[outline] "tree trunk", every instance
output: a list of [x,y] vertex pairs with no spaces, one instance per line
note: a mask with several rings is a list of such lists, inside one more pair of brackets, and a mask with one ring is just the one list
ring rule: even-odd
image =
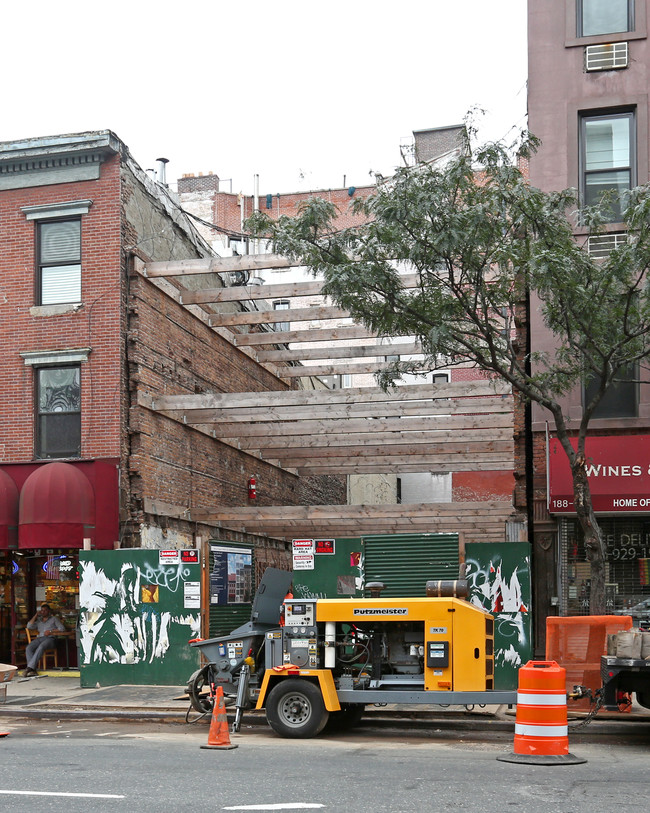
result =
[[591,495],[586,474],[584,456],[579,455],[572,467],[574,491],[574,499],[578,522],[583,532],[586,555],[591,567],[589,610],[589,615],[601,615],[606,614],[605,574],[605,566],[606,552],[601,530],[593,510]]

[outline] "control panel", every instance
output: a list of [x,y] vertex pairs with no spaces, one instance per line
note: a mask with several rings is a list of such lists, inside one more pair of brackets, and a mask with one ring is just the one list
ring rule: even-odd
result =
[[316,600],[304,600],[300,601],[288,600],[284,604],[283,651],[283,661],[298,666],[307,666],[314,667],[318,666],[317,647]]

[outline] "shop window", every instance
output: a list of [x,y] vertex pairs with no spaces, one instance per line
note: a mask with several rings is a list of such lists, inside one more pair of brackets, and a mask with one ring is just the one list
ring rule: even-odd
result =
[[633,24],[634,0],[578,0],[577,7],[578,15],[578,35],[583,37],[617,33],[633,30]]
[[[617,615],[631,614],[635,619],[635,623],[644,622],[650,623],[650,607],[641,607],[650,597],[650,521],[642,517],[603,517],[599,519],[606,550],[605,576],[607,613]],[[562,572],[562,615],[590,615],[589,602],[591,567],[587,559],[581,530],[576,519],[562,519],[561,524],[562,552],[561,560]]]
[[[636,417],[638,413],[638,388],[637,381],[638,375],[636,365],[631,365],[619,371],[616,379],[608,388],[593,412],[592,418],[610,419]],[[597,393],[600,383],[600,377],[591,376],[583,388],[583,405],[586,406]]]
[[624,112],[599,115],[584,115],[581,120],[580,137],[580,155],[581,163],[580,194],[582,206],[604,205],[606,212],[606,219],[610,222],[620,222],[627,202],[629,190],[635,185],[635,117],[633,112]]
[[37,229],[38,277],[38,305],[44,305],[75,303],[81,301],[81,219],[76,219],[38,222]]
[[81,453],[81,411],[80,366],[67,366],[63,367],[46,367],[36,368],[36,446],[35,451],[36,457],[45,459],[58,458],[79,457]]

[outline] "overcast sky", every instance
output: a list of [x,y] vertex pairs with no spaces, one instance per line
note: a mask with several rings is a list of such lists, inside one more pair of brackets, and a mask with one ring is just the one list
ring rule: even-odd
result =
[[253,192],[253,174],[259,174],[261,194],[372,183],[371,171],[387,174],[400,163],[400,145],[415,130],[460,123],[468,109],[477,104],[488,111],[480,133],[487,139],[504,137],[511,128],[525,126],[526,92],[526,0],[405,0],[382,4],[365,0],[331,0],[327,3],[291,0],[187,1],[177,3],[113,0],[109,4],[76,0],[32,0],[3,7],[2,80],[0,141],[110,128],[127,144],[138,163],[147,170],[161,155],[169,159],[168,180],[173,184],[182,174],[212,171],[231,181],[233,191]]

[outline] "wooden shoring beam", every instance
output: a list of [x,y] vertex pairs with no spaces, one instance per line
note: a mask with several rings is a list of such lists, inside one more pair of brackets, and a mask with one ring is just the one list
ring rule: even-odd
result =
[[[514,465],[512,454],[509,460],[498,462],[494,461],[465,463],[451,463],[439,464],[430,457],[419,458],[399,459],[384,456],[376,459],[363,461],[358,458],[353,461],[342,459],[340,463],[332,463],[318,465],[316,461],[311,461],[305,465],[304,461],[292,468],[300,476],[310,475],[319,476],[329,475],[333,476],[355,474],[383,474],[416,473],[445,474],[453,472],[502,471],[513,471]],[[285,467],[285,460],[277,464]]]
[[[300,298],[310,296],[321,295],[324,283],[322,279],[289,283],[274,283],[262,285],[248,285],[225,288],[211,288],[194,291],[182,291],[182,304],[214,304],[224,302],[236,302],[262,300],[269,300],[281,298]],[[414,288],[419,285],[419,274],[401,275],[401,283],[405,289]]]
[[247,325],[254,325],[285,322],[307,322],[334,319],[351,319],[349,312],[340,308],[332,306],[314,306],[305,308],[282,310],[241,311],[234,313],[213,313],[210,317],[210,326],[215,327],[229,327]]
[[[343,420],[347,418],[356,419],[366,418],[374,420],[402,417],[447,415],[452,410],[433,402],[400,402],[390,403],[351,404],[329,406],[325,404],[310,406],[301,405],[294,407],[288,406],[260,408],[242,408],[236,411],[231,409],[217,410],[195,410],[179,411],[155,410],[172,417],[176,417],[190,424],[202,424],[206,422],[247,424],[257,421],[269,422],[298,421],[310,419],[324,420],[331,419]],[[502,412],[511,412],[512,406],[510,401],[509,409],[505,408]],[[151,409],[150,402],[140,404]],[[490,411],[496,413],[498,409],[489,407]]]
[[148,513],[185,518],[190,514],[193,521],[253,521],[301,521],[324,520],[354,521],[364,518],[421,517],[478,518],[493,517],[513,513],[512,502],[505,500],[445,502],[426,503],[374,504],[279,505],[265,506],[232,506],[216,505],[208,509],[176,505],[161,500],[144,497],[144,511]]
[[237,393],[213,393],[174,395],[149,395],[149,409],[186,412],[193,409],[218,409],[237,410],[250,407],[261,409],[280,406],[351,405],[366,403],[421,401],[436,399],[506,396],[510,393],[509,385],[496,381],[475,380],[467,382],[444,382],[399,386],[387,392],[374,387],[360,387],[335,390],[287,390]]
[[354,433],[350,434],[292,435],[281,434],[270,437],[252,437],[241,435],[237,440],[238,448],[248,450],[261,450],[267,453],[271,450],[290,450],[297,453],[298,449],[311,451],[339,447],[345,450],[354,448],[404,445],[414,448],[424,444],[440,444],[443,449],[450,443],[452,447],[459,444],[504,442],[513,445],[513,431],[511,427],[504,429],[473,429],[442,432],[435,429],[406,432],[375,432],[362,434]]
[[[357,339],[377,339],[377,333],[359,325],[336,327],[324,329],[314,328],[291,331],[271,331],[260,333],[239,333],[233,335],[233,343],[238,347],[247,347],[284,344],[296,342],[327,342]],[[286,311],[276,311],[276,313],[285,315]],[[276,323],[282,320],[276,319]]]
[[394,458],[414,457],[420,459],[430,456],[432,460],[438,463],[468,462],[486,462],[494,457],[500,462],[513,456],[514,446],[513,439],[496,441],[466,441],[462,439],[462,433],[458,433],[461,437],[452,441],[437,443],[425,442],[418,444],[406,443],[391,445],[376,441],[368,445],[358,444],[346,444],[318,447],[317,453],[313,447],[270,448],[263,453],[263,458],[285,460],[290,457],[293,461],[319,459],[314,465],[326,465],[326,460],[339,458],[356,459],[361,463],[366,459],[380,458],[384,456]]
[[223,258],[216,257],[160,262],[154,262],[146,263],[143,270],[144,275],[151,278],[164,277],[171,277],[232,272],[240,272],[298,267],[304,264],[278,255],[270,254],[261,254],[257,255],[245,255]]
[[[311,420],[287,420],[255,422],[247,422],[245,426],[236,422],[219,422],[209,423],[210,410],[193,411],[186,416],[186,422],[196,426],[203,425],[195,420],[204,412],[205,426],[217,432],[219,438],[240,438],[244,435],[247,441],[256,438],[293,437],[298,444],[301,436],[318,437],[346,433],[359,435],[398,432],[442,432],[456,430],[462,431],[500,429],[508,430],[512,434],[513,421],[511,404],[510,408],[498,413],[469,415],[460,413],[453,409],[451,414],[416,417],[377,418],[370,420],[366,417],[354,418]],[[479,410],[491,406],[487,403],[478,405]]]
[[[299,367],[278,367],[277,372],[278,376],[284,379],[302,378],[316,376],[325,376],[343,374],[357,375],[360,374],[369,374],[386,369],[390,366],[390,362],[382,361],[359,363],[354,363],[342,361],[334,364],[318,365],[306,365]],[[430,365],[423,365],[419,368],[418,372],[426,373],[431,371]]]
[[289,350],[273,350],[269,351],[257,350],[257,357],[260,362],[293,361],[343,359],[356,359],[374,357],[381,358],[386,356],[403,355],[422,355],[422,348],[420,344],[414,342],[407,344],[384,345],[376,343],[347,346],[325,347],[299,347]]

